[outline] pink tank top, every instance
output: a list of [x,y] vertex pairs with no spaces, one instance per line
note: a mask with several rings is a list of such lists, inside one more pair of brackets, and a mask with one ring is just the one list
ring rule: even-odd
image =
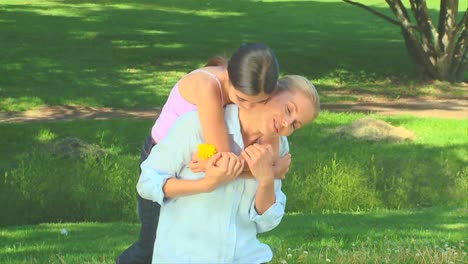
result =
[[[193,104],[185,100],[181,95],[179,91],[178,81],[171,91],[165,104],[160,114],[152,128],[151,134],[155,142],[160,142],[167,134],[170,128],[175,122],[178,117],[188,112],[193,111],[197,109],[196,105]],[[219,80],[216,75],[206,70],[199,69],[194,71],[188,74],[199,72],[203,72],[209,75],[214,78],[217,82],[220,90],[222,106],[224,106],[223,96],[221,84]]]

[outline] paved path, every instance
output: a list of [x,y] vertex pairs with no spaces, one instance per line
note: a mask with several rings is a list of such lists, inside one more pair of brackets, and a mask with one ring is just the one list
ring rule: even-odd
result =
[[376,113],[382,115],[398,115],[407,114],[422,117],[454,118],[459,119],[464,119],[468,118],[468,99],[402,99],[395,101],[371,102],[353,103],[324,104],[323,109],[327,109],[331,111],[340,112],[355,112]]
[[[322,104],[322,109],[334,112],[355,112],[374,113],[384,115],[414,115],[420,117],[434,117],[443,118],[468,119],[468,99],[421,99],[402,99],[395,101],[363,102],[347,102],[332,104]],[[19,113],[0,113],[0,123],[35,122],[39,121],[60,120],[91,119],[132,118],[155,119],[159,113],[160,108],[147,109],[141,110],[125,110],[110,108],[100,108],[77,106],[52,106]]]

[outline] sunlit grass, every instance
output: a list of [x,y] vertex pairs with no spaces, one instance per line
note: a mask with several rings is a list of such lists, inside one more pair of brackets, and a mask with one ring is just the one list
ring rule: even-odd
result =
[[[268,242],[272,244],[276,254],[273,263],[414,263],[462,263],[467,260],[465,244],[467,225],[466,209],[444,210],[434,209],[419,211],[380,211],[369,213],[358,212],[354,213],[328,213],[312,215],[292,215],[270,236],[266,236]],[[443,227],[450,223],[456,224],[457,228]]]
[[[380,208],[405,209],[435,206],[468,206],[468,164],[467,139],[466,134],[468,123],[458,120],[402,116],[384,117],[372,115],[395,126],[402,126],[416,134],[415,142],[376,142],[346,138],[335,134],[335,129],[366,115],[358,114],[323,112],[315,122],[298,131],[289,138],[292,160],[292,165],[283,186],[283,190],[288,196],[288,211],[305,213],[326,210],[342,212],[361,210],[375,210]],[[74,121],[12,124],[0,124],[1,135],[0,140],[1,150],[0,185],[5,191],[0,192],[0,199],[5,203],[3,224],[61,221],[135,220],[135,204],[134,200],[135,186],[138,175],[138,158],[141,145],[155,120],[116,119],[112,120],[78,120]],[[106,157],[77,159],[60,157],[51,153],[51,145],[58,140],[72,136],[104,149]],[[65,196],[70,199],[55,199],[56,196]]]
[[[161,1],[140,0],[131,2],[125,1],[61,1],[47,0],[31,1],[5,0],[0,3],[0,28],[2,56],[0,60],[0,99],[0,112],[24,111],[43,105],[79,104],[130,109],[160,107],[164,103],[169,91],[182,75],[203,65],[209,57],[216,55],[229,55],[243,42],[265,42],[274,49],[280,61],[281,74],[304,74],[318,86],[323,102],[355,101],[380,98],[393,99],[418,96],[452,97],[466,95],[466,85],[422,81],[411,65],[398,27],[392,25],[359,8],[337,1],[222,1],[202,2],[193,0]],[[380,12],[392,15],[383,1],[364,0]],[[433,16],[437,15],[438,1],[428,1]],[[459,11],[466,9],[466,3],[460,1]],[[131,75],[125,69],[139,70]],[[217,38],[206,38],[215,32]]]
[[40,130],[40,131],[37,136],[36,135],[38,141],[44,143],[49,142],[55,139],[56,139],[57,135],[49,130],[50,129],[42,129],[44,130]]
[[[270,232],[260,235],[260,239],[270,245],[275,253],[272,263],[417,263],[463,263],[467,260],[465,242],[467,238],[467,220],[466,209],[449,209],[433,208],[424,210],[410,211],[387,211],[344,213],[293,214],[286,215],[279,227]],[[138,224],[114,223],[60,223],[29,226],[0,228],[0,262],[5,263],[114,263],[115,257],[119,254],[138,237]]]
[[38,97],[31,97],[23,96],[21,97],[5,97],[0,100],[0,106],[3,110],[8,112],[19,111],[24,111],[38,107],[43,105],[45,103]]

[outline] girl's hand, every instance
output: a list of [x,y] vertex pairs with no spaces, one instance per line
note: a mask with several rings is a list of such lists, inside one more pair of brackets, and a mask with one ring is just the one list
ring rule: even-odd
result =
[[271,145],[264,145],[254,144],[249,146],[243,151],[241,155],[245,160],[250,168],[252,174],[257,180],[260,184],[270,182],[274,179],[273,160],[273,151]]
[[292,154],[288,153],[286,155],[277,160],[275,164],[273,165],[274,169],[275,178],[278,179],[285,179],[286,174],[289,170],[291,162],[291,155]]
[[209,190],[211,191],[215,189],[219,186],[227,183],[233,180],[243,171],[244,161],[242,161],[234,154],[230,152],[221,152],[223,153],[218,153],[209,159],[207,163],[206,172],[204,180],[207,184]]
[[208,160],[205,160],[201,159],[196,153],[192,155],[192,159],[189,165],[189,167],[192,171],[194,173],[204,172],[206,171],[206,167],[208,163]]

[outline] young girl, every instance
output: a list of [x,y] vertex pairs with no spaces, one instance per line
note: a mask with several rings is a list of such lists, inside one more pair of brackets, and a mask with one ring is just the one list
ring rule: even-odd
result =
[[[172,90],[143,148],[140,161],[144,161],[149,154],[152,147],[165,137],[177,118],[183,114],[194,110],[198,111],[205,142],[214,146],[218,152],[230,152],[228,133],[224,118],[224,112],[223,107],[229,104],[235,103],[241,108],[247,110],[258,104],[265,103],[276,88],[279,72],[279,66],[275,55],[269,47],[263,44],[248,44],[242,46],[235,52],[227,63],[221,59],[216,58],[209,61],[208,66],[191,72],[178,81]],[[117,263],[149,263],[151,260],[160,208],[159,204],[142,198],[137,196],[139,217],[142,224],[139,240],[118,257]],[[280,160],[281,166],[275,166],[275,177],[281,177],[286,172],[290,162],[290,155]],[[195,158],[190,167],[195,171],[204,171],[206,166],[205,162]],[[277,154],[278,140],[264,138],[262,144],[271,144]]]

